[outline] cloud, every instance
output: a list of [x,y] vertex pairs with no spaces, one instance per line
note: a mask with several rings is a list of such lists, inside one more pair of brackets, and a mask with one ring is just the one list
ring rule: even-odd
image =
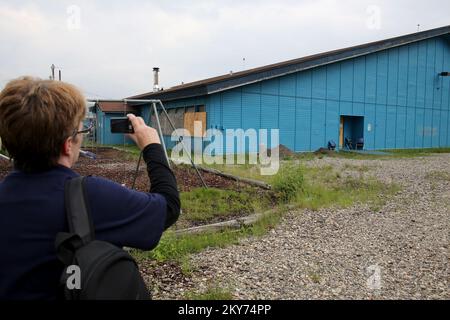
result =
[[[25,74],[29,74],[46,78],[50,72],[49,66],[54,63],[63,70],[63,79],[79,86],[90,96],[117,98],[152,90],[152,68],[158,65],[161,69],[161,84],[165,87],[239,70],[281,61],[316,53],[416,31],[416,24],[420,22],[422,30],[447,24],[450,5],[447,1],[379,1],[335,0],[299,1],[291,0],[205,1],[90,1],[18,1],[13,3],[0,0],[0,64],[0,88],[9,79]],[[368,29],[366,25],[368,17],[367,9],[370,4],[380,8],[380,29]],[[79,17],[74,9],[79,8]]]

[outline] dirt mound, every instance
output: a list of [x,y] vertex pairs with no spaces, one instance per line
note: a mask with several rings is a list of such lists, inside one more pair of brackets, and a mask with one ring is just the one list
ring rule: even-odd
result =
[[285,146],[281,144],[279,146],[268,150],[267,154],[269,155],[267,156],[271,156],[273,152],[278,152],[279,156],[280,159],[287,158],[291,157],[296,155],[296,153]]
[[314,150],[314,154],[319,155],[319,154],[326,155],[332,155],[336,152],[335,151],[327,149],[328,148],[320,148],[315,151]]

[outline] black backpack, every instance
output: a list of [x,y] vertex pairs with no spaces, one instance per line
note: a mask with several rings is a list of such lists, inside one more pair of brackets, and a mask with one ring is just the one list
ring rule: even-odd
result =
[[[70,300],[145,300],[150,299],[150,294],[140,274],[136,262],[126,251],[107,242],[95,240],[94,233],[94,228],[87,204],[84,183],[84,176],[65,181],[65,207],[70,233],[57,233],[55,244],[58,258],[65,266],[60,281],[59,298]],[[71,282],[77,271],[81,274],[80,281]],[[69,290],[68,281],[72,283]]]

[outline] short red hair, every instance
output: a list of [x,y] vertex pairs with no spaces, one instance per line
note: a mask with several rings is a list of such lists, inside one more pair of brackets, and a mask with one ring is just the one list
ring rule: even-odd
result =
[[13,160],[16,168],[26,172],[33,172],[46,170],[56,165],[61,152],[64,141],[73,134],[86,114],[86,102],[81,92],[71,84],[50,80],[44,80],[28,77],[22,77],[8,83],[0,94],[0,136],[4,146]]

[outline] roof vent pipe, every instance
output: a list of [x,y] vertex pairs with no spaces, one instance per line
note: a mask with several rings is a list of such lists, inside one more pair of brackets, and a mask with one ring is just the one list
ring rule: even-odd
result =
[[153,91],[155,92],[159,91],[159,70],[161,70],[157,67],[154,67],[153,70],[154,79],[153,82]]

